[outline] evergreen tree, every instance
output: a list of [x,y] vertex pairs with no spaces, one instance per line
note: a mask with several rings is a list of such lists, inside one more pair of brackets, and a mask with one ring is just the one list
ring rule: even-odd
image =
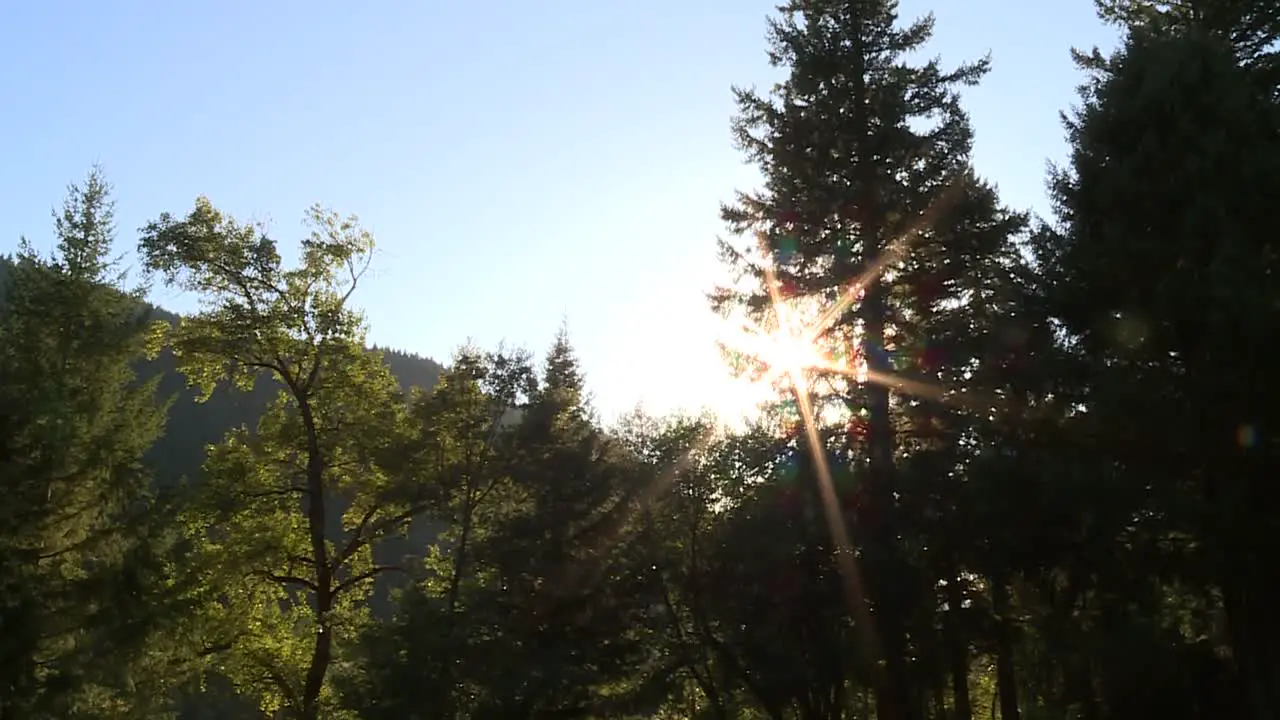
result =
[[[1279,673],[1274,615],[1259,608],[1277,603],[1271,588],[1280,587],[1273,564],[1255,560],[1275,553],[1274,534],[1262,530],[1280,505],[1275,490],[1276,448],[1268,433],[1276,426],[1274,382],[1265,358],[1277,340],[1275,323],[1265,322],[1280,301],[1276,292],[1275,197],[1280,158],[1280,115],[1271,88],[1218,31],[1194,25],[1134,26],[1121,50],[1101,64],[1094,62],[1080,111],[1068,121],[1072,165],[1056,174],[1051,187],[1061,226],[1044,240],[1039,256],[1050,282],[1048,298],[1085,373],[1078,389],[1094,441],[1089,450],[1114,478],[1106,492],[1115,528],[1127,547],[1167,569],[1158,588],[1123,585],[1129,599],[1147,596],[1146,606],[1176,598],[1200,617],[1212,613],[1219,594],[1230,632],[1230,648],[1252,717],[1274,717]],[[1153,612],[1145,631],[1185,648],[1206,638],[1185,637],[1186,627],[1211,623]],[[1118,716],[1133,697],[1116,684],[1102,699]],[[1116,612],[1130,632],[1144,626]],[[1106,579],[1096,555],[1092,572]]]
[[461,354],[436,391],[418,402],[414,415],[421,429],[411,450],[423,481],[439,489],[440,501],[434,510],[447,525],[428,559],[426,580],[405,592],[392,625],[372,631],[363,643],[368,674],[348,691],[351,704],[366,718],[418,716],[433,718],[577,717],[614,716],[654,702],[645,684],[653,659],[648,639],[654,586],[645,555],[627,551],[636,532],[635,511],[645,487],[644,466],[595,424],[585,400],[582,374],[567,335],[561,331],[538,374],[520,354]]
[[493,582],[493,568],[480,551],[504,521],[520,510],[519,495],[512,492],[505,454],[512,432],[511,414],[525,406],[536,382],[535,373],[524,353],[482,353],[470,348],[460,351],[433,391],[417,396],[410,412],[413,431],[403,449],[405,469],[434,493],[435,501],[424,517],[443,526],[426,556],[424,579],[405,589],[398,600],[392,622],[370,629],[361,642],[363,674],[348,681],[345,701],[364,718],[400,718],[417,716],[446,719],[473,713],[488,673],[485,638],[503,619],[485,614],[476,599],[485,596]]
[[1178,32],[1192,29],[1210,34],[1231,47],[1237,61],[1243,66],[1260,71],[1273,89],[1280,88],[1280,54],[1280,7],[1268,0],[1095,0],[1101,19],[1125,29],[1139,29],[1158,32]]
[[162,594],[166,584],[164,514],[150,492],[143,456],[162,433],[164,413],[155,396],[155,382],[138,382],[132,367],[144,357],[151,334],[139,289],[126,290],[110,254],[114,230],[110,187],[96,167],[81,186],[72,185],[61,212],[55,215],[56,250],[46,259],[25,242],[4,280],[0,338],[0,475],[5,478],[5,500],[0,505],[0,718],[138,716],[164,708],[172,676],[155,639],[168,616]]
[[[496,589],[485,600],[493,617],[502,618],[485,656],[493,659],[475,717],[545,716],[563,713],[595,714],[603,712],[646,650],[636,637],[646,626],[641,613],[647,606],[642,558],[625,554],[634,504],[643,487],[643,477],[625,449],[597,427],[587,403],[583,376],[566,332],[562,328],[546,357],[539,382],[513,433],[502,462],[521,510],[497,526],[482,552],[492,564]],[[519,648],[503,653],[497,648]]]
[[809,313],[808,328],[843,367],[843,378],[816,371],[795,392],[812,396],[815,418],[843,416],[850,432],[826,435],[848,440],[833,459],[839,464],[854,463],[863,492],[857,517],[862,562],[886,669],[877,694],[879,718],[920,716],[907,662],[909,618],[921,609],[902,539],[897,456],[905,443],[901,411],[916,403],[901,391],[920,386],[911,382],[965,374],[965,348],[945,345],[948,313],[974,330],[969,304],[1001,279],[1001,258],[1012,258],[1011,237],[1025,220],[1000,208],[993,190],[975,178],[968,164],[973,132],[960,105],[959,88],[976,83],[989,67],[986,59],[945,71],[936,60],[915,66],[907,57],[925,46],[932,34],[932,16],[898,28],[896,1],[799,0],[786,4],[770,26],[771,63],[789,68],[789,77],[767,97],[745,90],[736,91],[741,113],[734,127],[740,146],[765,174],[765,188],[723,208],[724,218],[735,235],[752,234],[759,240],[754,248],[722,242],[722,256],[747,282],[712,296],[721,311],[743,310],[768,331],[787,325],[778,315]]

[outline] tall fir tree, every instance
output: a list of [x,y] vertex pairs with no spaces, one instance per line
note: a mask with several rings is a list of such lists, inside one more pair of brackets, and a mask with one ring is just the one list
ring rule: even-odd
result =
[[56,250],[45,258],[25,242],[5,279],[0,307],[0,471],[5,481],[5,500],[0,505],[0,718],[139,716],[164,707],[169,677],[153,642],[166,610],[158,595],[165,585],[163,515],[150,492],[143,457],[163,431],[164,409],[155,396],[155,382],[138,382],[133,367],[144,358],[153,333],[138,289],[127,289],[111,255],[114,230],[110,187],[97,167],[82,185],[72,185],[61,212],[55,214]]
[[741,310],[767,330],[779,328],[777,305],[814,316],[806,321],[843,370],[837,378],[819,369],[801,391],[812,394],[816,417],[841,416],[848,429],[834,459],[855,466],[866,496],[855,516],[863,568],[883,657],[877,696],[879,718],[918,718],[918,693],[912,688],[907,624],[917,602],[901,541],[896,457],[903,446],[901,410],[916,402],[904,390],[944,378],[943,367],[961,376],[970,358],[931,335],[946,313],[965,314],[977,287],[991,283],[1011,256],[1010,236],[1020,230],[1025,219],[1000,207],[993,189],[975,178],[970,167],[972,129],[960,103],[959,88],[977,83],[989,67],[986,59],[947,70],[937,60],[914,65],[910,57],[926,46],[934,28],[931,15],[900,28],[894,0],[796,0],[780,7],[781,17],[770,22],[770,61],[790,73],[767,97],[750,90],[735,90],[740,111],[734,127],[740,147],[764,172],[765,186],[722,208],[724,220],[735,235],[751,235],[757,242],[744,246],[722,240],[722,256],[744,282],[713,294],[712,303],[723,312]]
[[1190,30],[1205,32],[1228,45],[1241,65],[1261,72],[1274,90],[1280,89],[1280,24],[1280,7],[1269,0],[1094,0],[1103,21],[1119,26],[1123,30],[1138,29],[1157,32],[1176,32]]
[[411,451],[421,481],[438,489],[440,501],[431,512],[447,526],[429,555],[426,578],[403,595],[395,622],[367,633],[363,647],[367,672],[347,690],[350,704],[367,718],[405,717],[407,712],[430,718],[581,717],[614,716],[638,702],[652,701],[640,683],[653,659],[646,642],[652,583],[645,556],[627,552],[637,495],[646,486],[637,461],[595,424],[584,398],[583,376],[566,332],[560,332],[538,373],[522,354],[463,352],[445,374],[441,385],[414,405],[418,427]]
[[513,431],[502,462],[521,510],[496,527],[485,550],[500,591],[486,598],[496,615],[504,618],[494,639],[503,647],[519,648],[494,664],[486,682],[488,698],[477,707],[475,717],[540,716],[561,713],[597,714],[643,650],[636,641],[645,577],[638,566],[642,559],[624,555],[619,538],[627,529],[628,512],[643,481],[625,449],[597,426],[587,399],[584,376],[566,330],[562,328],[546,355],[539,382]]
[[[1275,615],[1260,608],[1275,607],[1280,581],[1269,558],[1277,552],[1274,534],[1264,529],[1280,504],[1275,488],[1277,401],[1268,355],[1279,339],[1275,325],[1277,254],[1273,228],[1280,221],[1274,200],[1280,169],[1280,112],[1270,84],[1220,30],[1190,21],[1180,24],[1135,24],[1114,56],[1086,64],[1091,73],[1080,110],[1067,121],[1072,163],[1054,174],[1051,189],[1059,220],[1058,232],[1048,234],[1038,253],[1050,283],[1048,299],[1087,375],[1078,391],[1098,441],[1092,449],[1118,478],[1106,491],[1129,540],[1153,557],[1180,548],[1170,559],[1178,583],[1191,583],[1203,599],[1219,595],[1230,633],[1230,650],[1250,717],[1275,718],[1280,672]],[[1124,693],[1103,697],[1103,703],[1119,703]]]
[[473,714],[484,693],[482,680],[490,672],[487,639],[504,620],[487,612],[482,600],[493,586],[493,568],[482,550],[496,531],[522,509],[520,493],[513,493],[505,457],[514,425],[511,417],[527,404],[536,384],[536,373],[525,353],[483,353],[471,347],[459,351],[435,388],[416,397],[411,409],[412,434],[403,449],[405,467],[422,485],[433,488],[438,498],[424,518],[443,527],[427,553],[424,577],[401,593],[392,622],[370,628],[361,641],[362,674],[348,679],[345,694],[348,704],[365,718],[403,718],[414,714],[444,720]]

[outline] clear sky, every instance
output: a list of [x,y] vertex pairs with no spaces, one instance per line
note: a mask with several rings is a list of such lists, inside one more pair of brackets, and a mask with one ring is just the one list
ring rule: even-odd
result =
[[[722,403],[731,386],[712,343],[715,326],[702,294],[716,281],[717,204],[755,183],[756,174],[730,145],[731,84],[764,86],[776,79],[765,59],[764,20],[776,3],[768,0],[537,0],[354,2],[285,0],[112,0],[0,0],[0,251],[9,252],[24,234],[39,247],[50,246],[50,210],[96,161],[116,186],[121,250],[133,247],[136,228],[163,211],[184,213],[200,193],[238,218],[268,220],[285,247],[300,235],[303,212],[314,201],[360,216],[379,241],[372,276],[359,296],[376,343],[443,359],[468,338],[489,347],[502,341],[542,351],[566,317],[599,407],[607,418],[640,402],[655,411]],[[1064,153],[1057,113],[1071,104],[1080,76],[1069,60],[1070,46],[1112,45],[1114,33],[1097,22],[1088,0],[903,0],[904,18],[934,10],[938,25],[932,52],[950,64],[992,51],[994,70],[966,102],[977,128],[977,170],[1000,185],[1006,203],[1043,212],[1045,163]],[[175,311],[191,310],[191,300],[160,288],[154,299]]]

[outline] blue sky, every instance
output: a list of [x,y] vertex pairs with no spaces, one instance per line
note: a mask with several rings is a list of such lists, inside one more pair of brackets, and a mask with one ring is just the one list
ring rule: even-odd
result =
[[[764,86],[776,79],[765,59],[764,20],[776,3],[762,0],[529,0],[386,2],[47,0],[0,4],[0,251],[11,251],[24,234],[40,248],[50,246],[50,210],[96,161],[116,186],[121,250],[133,247],[136,228],[163,211],[185,212],[199,193],[241,219],[268,220],[284,246],[300,236],[303,211],[315,201],[358,216],[378,239],[379,255],[358,300],[368,314],[372,341],[443,359],[468,338],[488,347],[504,341],[542,351],[566,317],[599,407],[607,417],[643,401],[652,410],[722,404],[738,390],[726,377],[712,343],[715,326],[702,295],[716,279],[717,204],[754,185],[757,176],[730,144],[731,84]],[[904,18],[935,10],[938,29],[930,52],[953,64],[992,51],[994,70],[966,99],[977,129],[976,165],[1013,206],[1044,211],[1045,162],[1064,153],[1057,113],[1071,104],[1080,78],[1069,59],[1070,46],[1112,45],[1114,33],[1097,22],[1086,0],[903,0]],[[176,311],[191,309],[191,300],[160,288],[154,299]]]

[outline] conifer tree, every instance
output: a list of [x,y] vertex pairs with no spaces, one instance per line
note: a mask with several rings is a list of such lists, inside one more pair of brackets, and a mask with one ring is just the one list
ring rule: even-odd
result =
[[[1280,504],[1275,488],[1277,398],[1269,354],[1279,339],[1273,317],[1277,306],[1276,193],[1280,167],[1280,113],[1270,87],[1220,32],[1192,24],[1135,25],[1115,55],[1086,65],[1091,74],[1080,110],[1066,121],[1072,161],[1051,178],[1060,226],[1046,236],[1038,253],[1050,285],[1047,298],[1086,374],[1076,388],[1095,442],[1089,450],[1115,477],[1107,486],[1106,517],[1141,557],[1172,556],[1163,561],[1175,577],[1150,592],[1162,598],[1177,596],[1177,583],[1193,582],[1193,607],[1220,593],[1230,635],[1231,654],[1251,717],[1274,718],[1280,677],[1279,633],[1273,612],[1280,582],[1270,558],[1278,551],[1274,533],[1266,529]],[[1178,620],[1152,611],[1163,632],[1185,643]],[[1118,688],[1101,700],[1114,710],[1133,696]],[[1128,584],[1127,597],[1140,597],[1140,586]]]
[[1094,0],[1101,18],[1125,30],[1138,29],[1159,32],[1195,30],[1208,33],[1229,46],[1242,66],[1262,70],[1274,88],[1280,81],[1280,50],[1276,47],[1280,38],[1280,7],[1269,0]]
[[854,464],[865,491],[856,514],[862,564],[885,664],[877,698],[879,718],[918,718],[918,693],[911,686],[907,622],[918,602],[903,549],[897,461],[907,429],[899,413],[916,401],[903,391],[917,382],[963,376],[973,350],[946,343],[947,325],[974,331],[968,303],[999,280],[1012,250],[1009,237],[1022,228],[1024,218],[1001,209],[994,192],[970,170],[972,131],[960,103],[959,88],[977,83],[989,67],[986,59],[947,70],[936,60],[914,65],[907,57],[925,47],[933,28],[931,15],[900,28],[894,0],[796,0],[781,7],[781,17],[770,22],[770,61],[790,73],[767,97],[750,90],[735,90],[740,111],[734,127],[741,149],[764,171],[765,186],[724,207],[722,215],[733,234],[750,236],[746,245],[721,242],[722,255],[743,281],[713,294],[713,304],[723,312],[743,311],[767,331],[779,328],[777,304],[808,317],[805,325],[842,368],[841,378],[815,371],[799,391],[812,396],[816,417],[842,415],[849,428],[835,462]]
[[437,489],[440,500],[430,514],[446,525],[428,557],[427,578],[403,594],[395,622],[366,634],[363,646],[365,675],[347,689],[349,703],[368,718],[404,717],[410,710],[435,719],[608,715],[641,700],[638,681],[651,661],[644,612],[651,604],[645,556],[627,552],[636,497],[646,487],[638,462],[595,424],[585,397],[584,378],[566,332],[560,332],[538,373],[523,354],[461,352],[436,389],[415,403],[412,460],[421,482]]
[[164,706],[170,677],[152,640],[166,614],[159,594],[165,584],[163,513],[151,494],[143,457],[162,432],[164,415],[152,382],[137,382],[133,368],[145,355],[151,332],[139,289],[127,290],[111,256],[114,228],[110,187],[97,167],[82,185],[72,185],[61,212],[55,214],[56,250],[42,257],[25,241],[4,282],[0,318],[0,474],[4,479],[4,498],[0,505],[0,717],[124,717]]
[[583,373],[566,331],[562,328],[545,357],[539,382],[512,433],[503,462],[521,510],[496,527],[485,550],[501,590],[487,599],[500,622],[495,646],[520,648],[508,654],[485,653],[495,660],[486,684],[488,696],[474,717],[535,716],[544,713],[594,713],[609,689],[624,680],[637,655],[645,652],[633,635],[643,624],[637,614],[644,605],[642,559],[622,554],[630,506],[643,483],[626,450],[597,426],[587,399]]
[[411,408],[412,433],[404,447],[405,467],[423,486],[431,488],[436,500],[423,518],[443,528],[431,542],[425,564],[426,575],[400,595],[393,621],[368,630],[361,642],[362,673],[347,680],[346,702],[367,718],[402,718],[413,712],[428,712],[428,718],[453,718],[473,714],[489,670],[484,639],[504,620],[486,612],[482,600],[490,591],[494,577],[493,564],[483,551],[493,534],[521,508],[521,495],[512,492],[510,471],[505,453],[512,435],[512,416],[525,406],[536,382],[536,372],[523,352],[481,352],[473,348],[462,349],[431,392],[418,394]]

